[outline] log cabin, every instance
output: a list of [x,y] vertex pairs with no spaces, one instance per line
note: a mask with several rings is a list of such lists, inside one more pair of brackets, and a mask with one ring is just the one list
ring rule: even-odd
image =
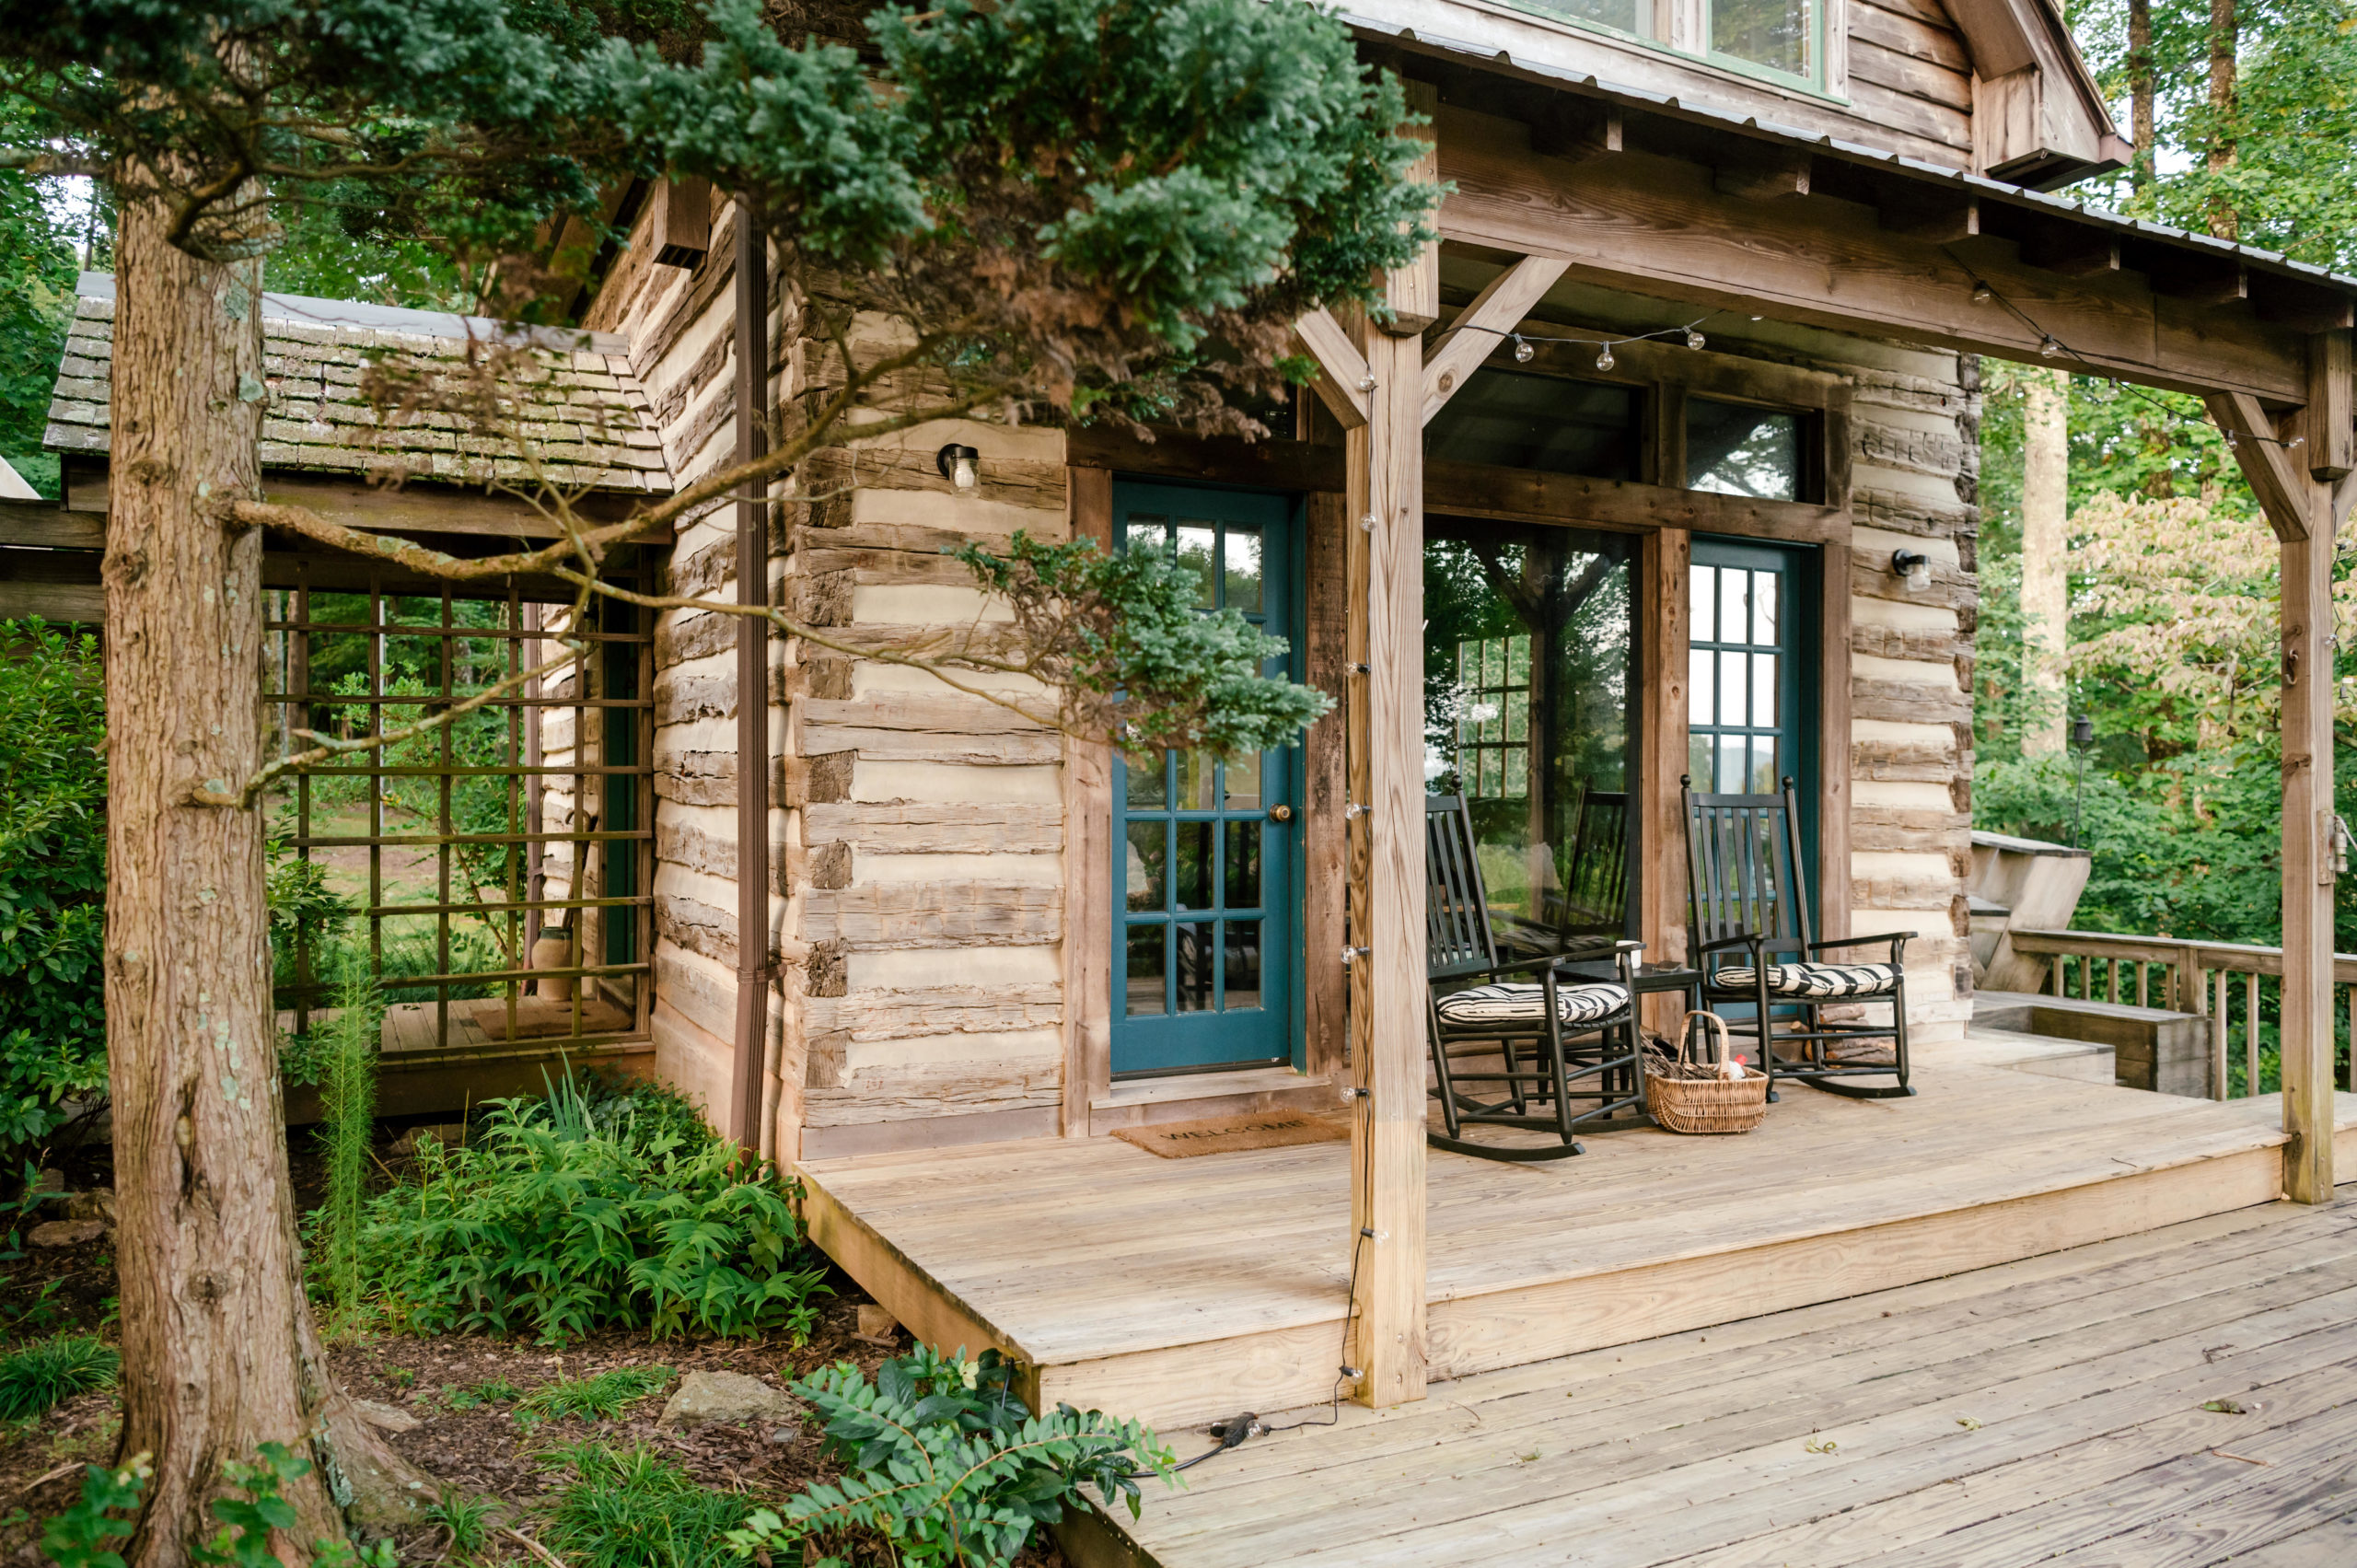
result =
[[[1385,282],[1390,321],[1307,317],[1297,335],[1321,374],[1266,441],[971,421],[900,433],[649,538],[625,568],[677,597],[785,604],[834,646],[745,633],[742,617],[683,609],[601,627],[629,650],[541,694],[499,765],[531,782],[524,916],[569,925],[570,1039],[622,1050],[801,1178],[813,1237],[919,1338],[1017,1358],[1031,1393],[1181,1424],[1245,1408],[1415,1401],[1432,1381],[1942,1274],[2275,1198],[2321,1201],[2356,1149],[2334,1086],[2329,691],[2325,596],[2335,536],[2352,502],[2351,278],[2089,207],[2069,187],[2128,157],[2082,56],[2048,0],[1360,0],[1345,16],[1367,63],[1407,80],[1430,147],[1417,176],[1446,183],[1435,247]],[[2023,1047],[1974,1035],[1968,917],[1981,363],[1995,356],[2199,395],[2226,432],[2282,547],[2285,683],[2283,1094],[2222,1106],[2021,1071]],[[1584,1157],[1512,1170],[1429,1148],[1424,798],[1463,800],[1491,911],[1520,930],[1624,937],[1673,964],[1689,951],[1681,781],[1734,793],[1794,781],[1814,924],[1829,938],[1900,932],[1917,1094],[1863,1104],[1790,1089],[1751,1138],[1683,1143],[1644,1129],[1591,1136]],[[1298,744],[1248,757],[1136,759],[1056,733],[874,656],[1004,615],[943,551],[1016,533],[1175,551],[1202,568],[1205,597],[1285,638],[1289,670],[1336,703]],[[630,235],[581,274],[583,347],[654,440],[612,498],[669,491],[758,447],[771,416],[826,375],[770,279],[767,244],[720,194],[682,182],[615,192],[608,216]],[[1340,1113],[1346,1139],[1163,1161],[1114,1134],[1266,1113]],[[482,499],[429,473],[397,493],[350,491],[375,528],[447,540]],[[437,995],[415,1047],[434,1058],[517,1042],[520,957],[481,1017]],[[61,385],[69,505],[103,492],[100,392]],[[264,456],[289,484],[322,484],[300,444]],[[335,577],[381,608],[415,586]]]

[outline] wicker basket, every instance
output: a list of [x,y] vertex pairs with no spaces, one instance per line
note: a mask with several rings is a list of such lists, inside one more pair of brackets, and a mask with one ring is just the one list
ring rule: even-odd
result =
[[[1655,1121],[1667,1131],[1688,1134],[1741,1133],[1754,1130],[1765,1117],[1769,1079],[1763,1072],[1748,1072],[1742,1079],[1731,1080],[1718,1076],[1718,1064],[1730,1058],[1731,1043],[1725,1021],[1715,1014],[1689,1012],[1682,1022],[1677,1057],[1650,1048],[1644,1054],[1645,1107]],[[1709,1037],[1709,1046],[1698,1046],[1697,1034]],[[1708,1052],[1715,1061],[1695,1061],[1700,1052]]]

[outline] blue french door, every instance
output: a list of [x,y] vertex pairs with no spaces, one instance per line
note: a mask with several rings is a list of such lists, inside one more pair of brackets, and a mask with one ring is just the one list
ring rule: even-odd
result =
[[[1156,759],[1117,759],[1114,776],[1111,1071],[1121,1077],[1291,1062],[1299,1032],[1299,749],[1280,748],[1223,760],[1202,752],[1168,752]],[[1300,645],[1294,501],[1282,495],[1123,481],[1113,489],[1116,547],[1169,552],[1200,575],[1202,609],[1232,609],[1285,640],[1294,651],[1268,665],[1266,673],[1297,675]]]

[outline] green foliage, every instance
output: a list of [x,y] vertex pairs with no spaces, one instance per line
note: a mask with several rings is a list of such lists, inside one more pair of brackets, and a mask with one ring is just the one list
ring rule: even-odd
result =
[[[33,179],[16,169],[0,169],[0,455],[44,496],[57,494],[58,459],[41,450],[42,435],[63,350],[77,265],[71,238],[51,208],[57,182]],[[23,117],[24,107],[0,101],[0,137],[10,121]]]
[[443,1496],[424,1508],[425,1517],[448,1532],[448,1550],[471,1556],[487,1543],[493,1524],[504,1505],[496,1498],[480,1495],[468,1496],[447,1491]]
[[48,1521],[41,1540],[42,1552],[60,1568],[125,1568],[124,1560],[111,1543],[127,1539],[134,1532],[134,1518],[145,1484],[153,1476],[149,1454],[141,1454],[121,1468],[110,1471],[94,1465],[86,1468],[81,1496],[68,1510]]
[[675,1375],[670,1367],[619,1367],[581,1378],[559,1380],[536,1389],[517,1405],[514,1414],[518,1423],[528,1429],[549,1421],[574,1419],[596,1421],[620,1419],[635,1404],[666,1387]]
[[513,1383],[503,1377],[468,1386],[445,1386],[442,1390],[443,1401],[453,1411],[469,1411],[488,1405],[510,1402],[520,1399],[520,1392]]
[[1226,757],[1296,742],[1303,728],[1332,705],[1320,691],[1285,679],[1281,663],[1289,645],[1258,628],[1236,610],[1206,610],[1212,596],[1202,566],[1159,551],[1134,548],[1108,554],[1088,540],[1047,545],[1018,529],[1003,557],[970,541],[957,548],[955,556],[1011,606],[1026,650],[1020,668],[1058,689],[1066,723],[1112,736],[1135,755],[1197,747]]
[[[209,1508],[222,1527],[209,1540],[190,1542],[190,1561],[220,1568],[285,1568],[272,1551],[269,1538],[273,1530],[289,1530],[300,1521],[296,1509],[283,1496],[284,1487],[310,1472],[313,1464],[275,1441],[261,1444],[257,1463],[225,1465],[223,1473],[233,1492],[244,1493],[215,1499]],[[381,1539],[364,1551],[344,1539],[316,1541],[310,1568],[398,1568],[398,1561],[389,1539]]]
[[361,1268],[394,1325],[419,1333],[534,1331],[554,1343],[604,1326],[647,1329],[655,1334],[805,1334],[816,1318],[811,1298],[823,1290],[821,1269],[806,1265],[801,1229],[788,1201],[789,1187],[766,1168],[748,1169],[735,1147],[700,1127],[683,1136],[678,1098],[644,1089],[599,1107],[570,1078],[543,1100],[495,1102],[467,1146],[419,1145],[415,1179],[370,1199],[361,1239]]
[[695,65],[670,64],[646,47],[608,54],[616,118],[655,162],[750,195],[787,250],[786,269],[866,273],[867,304],[911,323],[926,361],[958,382],[995,397],[1035,397],[1073,411],[1219,418],[1214,385],[1274,386],[1290,344],[1282,329],[1311,304],[1375,297],[1370,281],[1381,267],[1405,262],[1426,237],[1433,192],[1399,180],[1418,147],[1397,133],[1406,104],[1396,79],[1367,80],[1346,29],[1300,0],[1017,0],[985,7],[958,0],[921,14],[888,7],[868,18],[877,67],[840,43],[781,43],[754,0],[714,0],[709,14],[714,39]]
[[69,1120],[68,1101],[102,1105],[106,1083],[101,957],[105,880],[105,730],[101,673],[95,638],[61,632],[37,621],[0,623],[0,1156],[39,1145]]
[[326,1170],[326,1201],[312,1217],[312,1273],[323,1287],[335,1324],[354,1329],[365,1302],[360,1238],[365,1221],[367,1171],[372,1158],[377,1063],[382,1028],[382,1006],[377,989],[360,964],[352,963],[340,982],[334,1016],[315,1028],[319,1040],[321,1126],[319,1135]]
[[743,1494],[702,1488],[679,1467],[644,1445],[618,1452],[593,1442],[554,1447],[545,1457],[552,1468],[569,1472],[547,1505],[541,1541],[572,1568],[669,1568],[723,1561],[727,1538],[744,1523],[752,1504]]
[[11,1421],[39,1415],[74,1396],[113,1386],[121,1364],[120,1353],[92,1335],[68,1332],[24,1344],[0,1356],[0,1420]]
[[740,1555],[776,1559],[803,1543],[827,1550],[812,1568],[846,1568],[842,1549],[868,1533],[884,1539],[889,1561],[914,1568],[956,1564],[1006,1568],[1038,1526],[1054,1524],[1093,1487],[1107,1504],[1124,1496],[1134,1516],[1141,1505],[1137,1478],[1174,1473],[1172,1457],[1145,1427],[1066,1406],[1034,1418],[1010,1388],[1013,1368],[990,1351],[977,1364],[920,1349],[884,1364],[872,1385],[854,1365],[841,1363],[796,1383],[795,1388],[824,1419],[827,1446],[848,1469],[839,1482],[812,1486],[778,1511],[761,1509],[727,1539]]

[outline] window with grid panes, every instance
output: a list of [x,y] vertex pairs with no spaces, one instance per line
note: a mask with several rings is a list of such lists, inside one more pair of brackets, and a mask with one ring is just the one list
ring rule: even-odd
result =
[[1460,641],[1458,646],[1459,719],[1457,757],[1467,794],[1475,799],[1524,799],[1528,794],[1530,704],[1531,701],[1530,639],[1527,634]]

